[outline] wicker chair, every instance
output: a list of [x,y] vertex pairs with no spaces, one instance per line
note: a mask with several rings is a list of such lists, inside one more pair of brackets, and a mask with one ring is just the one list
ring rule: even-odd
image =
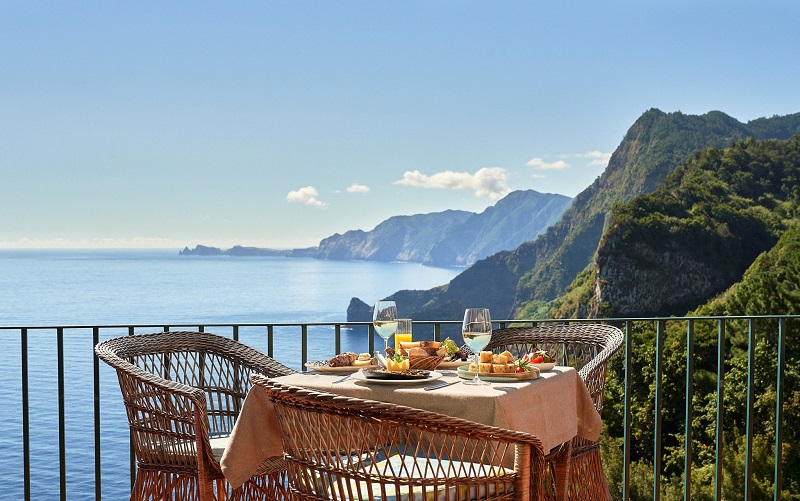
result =
[[[558,364],[576,368],[587,387],[597,411],[602,414],[607,362],[621,347],[624,337],[622,332],[616,327],[600,324],[569,324],[531,327],[516,327],[493,330],[492,338],[486,350],[499,351],[507,350],[516,356],[529,352],[534,348],[543,349],[553,356]],[[556,462],[550,462],[556,488],[560,487],[563,493],[564,479],[568,476],[566,499],[578,501],[610,500],[610,495],[602,467],[598,443],[577,437],[572,440],[568,472],[558,466]],[[547,458],[557,455],[559,451],[554,451]]]
[[[533,435],[479,424],[454,417],[393,404],[334,395],[286,385],[254,375],[252,381],[266,389],[275,408],[282,437],[292,499],[301,500],[437,500],[441,501],[542,500],[542,478],[545,466],[541,442]],[[505,454],[513,455],[515,468],[502,467]]]
[[164,332],[113,338],[100,343],[94,348],[98,357],[116,369],[128,419],[137,462],[137,473],[130,500],[169,500],[278,499],[285,498],[285,464],[281,459],[263,463],[256,475],[238,489],[232,490],[223,477],[219,462],[226,442],[251,384],[249,378],[254,373],[277,376],[296,372],[252,348],[231,339],[208,333],[196,332]]

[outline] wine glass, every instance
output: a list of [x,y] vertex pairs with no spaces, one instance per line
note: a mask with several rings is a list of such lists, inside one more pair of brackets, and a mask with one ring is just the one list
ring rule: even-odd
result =
[[397,308],[394,301],[379,301],[374,305],[373,316],[373,320],[375,331],[384,339],[384,354],[388,345],[388,339],[397,331]]
[[488,344],[491,338],[492,332],[492,324],[488,308],[467,308],[465,312],[462,329],[463,340],[475,354],[475,375],[473,380],[464,382],[465,384],[476,385],[489,385],[489,383],[480,379],[478,373],[478,365],[480,353]]

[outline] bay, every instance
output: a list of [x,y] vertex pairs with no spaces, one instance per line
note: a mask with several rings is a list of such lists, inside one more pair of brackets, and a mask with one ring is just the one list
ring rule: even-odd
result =
[[[401,289],[426,289],[449,282],[461,269],[425,267],[417,264],[337,261],[277,257],[181,256],[170,250],[1,250],[0,255],[0,326],[150,325],[260,323],[345,322],[347,306],[353,296],[371,303]],[[93,357],[91,329],[65,329],[64,334],[65,463],[68,499],[94,498]],[[57,343],[55,329],[35,329],[28,332],[31,482],[33,499],[57,499],[59,495]],[[0,499],[22,499],[22,410],[21,342],[18,330],[0,330],[0,451],[0,482],[4,487]],[[127,423],[114,371],[100,363],[100,395],[102,498],[127,499],[130,489]],[[300,369],[299,327],[275,328],[274,357],[292,368]],[[308,360],[327,358],[335,354],[332,327],[310,327]],[[342,329],[342,349],[360,352],[367,349],[366,329]],[[268,340],[264,327],[240,328],[240,340],[266,353]],[[100,339],[127,334],[126,330],[102,329]],[[208,327],[206,331],[231,336],[231,329]],[[159,328],[146,328],[136,332],[154,332]]]

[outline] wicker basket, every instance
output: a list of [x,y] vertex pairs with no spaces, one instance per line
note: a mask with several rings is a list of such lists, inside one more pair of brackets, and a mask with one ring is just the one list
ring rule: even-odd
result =
[[439,356],[410,357],[409,360],[411,369],[426,370],[433,370],[444,360],[444,355]]

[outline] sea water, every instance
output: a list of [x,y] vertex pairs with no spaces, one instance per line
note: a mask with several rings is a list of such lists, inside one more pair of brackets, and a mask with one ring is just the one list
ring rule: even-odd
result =
[[[351,297],[358,297],[369,304],[402,289],[426,289],[449,282],[460,269],[432,268],[414,264],[314,260],[306,258],[199,256],[179,256],[176,250],[4,250],[0,252],[0,326],[167,325],[184,324],[195,325],[245,323],[344,322]],[[65,329],[64,338],[65,467],[68,499],[90,499],[95,497],[92,329]],[[44,501],[59,498],[58,377],[56,331],[35,329],[28,332],[28,371],[30,423],[31,498]],[[21,342],[18,330],[0,331],[0,486],[0,500],[23,498],[23,479]],[[127,499],[130,491],[128,429],[114,370],[100,363],[100,394],[102,498],[114,500]],[[274,328],[274,358],[296,369],[300,368],[299,327]],[[310,327],[308,360],[327,358],[335,354],[332,327]],[[365,351],[369,343],[363,329],[342,329],[342,350]],[[239,340],[267,352],[266,328],[240,327]],[[127,330],[102,329],[100,339],[127,334]],[[206,331],[231,336],[231,328],[206,327]],[[136,332],[154,332],[160,328],[141,329]],[[404,305],[397,304],[402,316]]]

